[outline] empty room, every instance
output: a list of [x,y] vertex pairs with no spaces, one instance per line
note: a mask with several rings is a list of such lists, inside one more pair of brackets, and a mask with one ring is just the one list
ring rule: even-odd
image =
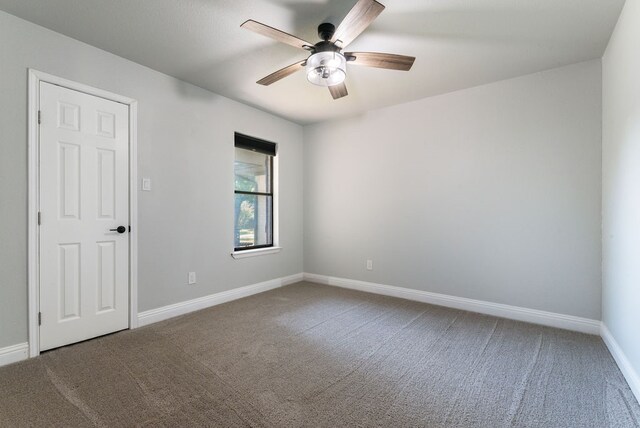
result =
[[640,427],[640,0],[0,0],[0,427]]

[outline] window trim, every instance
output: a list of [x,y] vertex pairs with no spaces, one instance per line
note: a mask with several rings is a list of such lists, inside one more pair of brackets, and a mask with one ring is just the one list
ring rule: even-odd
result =
[[234,259],[240,259],[271,254],[279,253],[283,249],[278,246],[267,247],[263,248],[232,252],[231,255]]
[[[277,253],[282,249],[278,245],[279,224],[278,201],[278,167],[277,144],[264,140],[242,134],[236,132],[235,135],[234,149],[240,149],[252,151],[245,143],[250,140],[260,143],[265,143],[274,146],[273,154],[265,151],[261,148],[255,151],[264,154],[269,157],[270,165],[270,192],[255,192],[236,190],[234,181],[234,196],[240,194],[271,197],[271,221],[269,225],[271,234],[271,244],[256,245],[243,247],[235,247],[235,236],[234,236],[232,257],[236,259],[267,254]],[[243,142],[238,146],[238,141]],[[235,221],[235,212],[234,214],[234,223]],[[235,150],[234,151],[234,160],[235,158]]]

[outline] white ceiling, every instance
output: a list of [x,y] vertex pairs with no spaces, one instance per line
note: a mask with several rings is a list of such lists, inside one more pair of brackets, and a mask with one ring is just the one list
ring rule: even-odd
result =
[[333,101],[327,89],[310,85],[302,71],[268,87],[257,85],[256,81],[276,70],[306,57],[306,52],[274,41],[240,28],[241,23],[251,18],[317,43],[316,26],[323,22],[339,23],[357,0],[0,0],[0,9],[12,14],[214,92],[302,124],[311,123],[470,87],[495,81],[601,57],[625,0],[379,0],[387,7],[373,24],[349,46],[348,51],[375,51],[417,56],[412,71],[404,72],[349,66],[347,81],[349,96]]

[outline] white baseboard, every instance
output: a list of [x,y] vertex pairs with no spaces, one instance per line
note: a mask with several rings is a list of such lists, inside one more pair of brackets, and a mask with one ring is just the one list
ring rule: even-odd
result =
[[553,327],[596,335],[600,334],[600,321],[568,315],[549,312],[465,298],[393,286],[348,279],[331,277],[323,275],[304,273],[304,279],[308,281],[400,298],[479,313]]
[[303,273],[300,273],[296,274],[281,278],[282,286],[293,284],[304,280],[304,275]]
[[263,282],[213,294],[195,299],[166,306],[138,313],[138,327],[140,327],[192,312],[231,301],[304,280],[303,279],[303,273],[292,275]]
[[602,323],[600,335],[616,362],[637,400],[640,404],[640,376],[628,359],[620,346],[604,323]]
[[18,344],[2,348],[0,348],[0,366],[2,366],[17,362],[24,360],[28,358],[28,342]]

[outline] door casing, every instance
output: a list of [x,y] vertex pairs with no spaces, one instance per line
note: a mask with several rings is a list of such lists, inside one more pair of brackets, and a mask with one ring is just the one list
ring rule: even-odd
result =
[[38,161],[39,141],[38,110],[39,112],[40,82],[45,82],[124,104],[129,106],[129,218],[131,229],[129,236],[129,329],[138,327],[137,283],[138,271],[138,239],[137,170],[137,101],[133,99],[32,69],[28,69],[28,76],[28,327],[29,357],[39,356],[39,325],[38,321],[39,305],[39,267],[38,228],[39,192],[38,181],[39,165]]

